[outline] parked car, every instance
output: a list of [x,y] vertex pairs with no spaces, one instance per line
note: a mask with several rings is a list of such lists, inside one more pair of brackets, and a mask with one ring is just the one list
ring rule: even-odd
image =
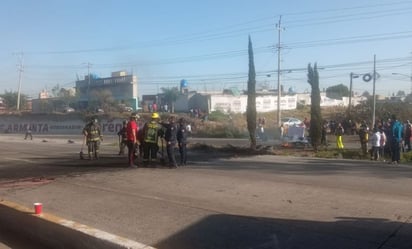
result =
[[97,113],[104,113],[104,110],[101,108],[96,108],[95,111]]
[[133,108],[131,107],[125,106],[124,108],[123,106],[123,111],[126,112],[133,112]]
[[286,126],[291,126],[295,125],[298,126],[302,125],[303,122],[299,119],[292,117],[283,117],[285,118],[281,118],[281,123],[285,125]]
[[75,109],[70,107],[65,107],[63,110],[64,113],[68,113],[75,112]]

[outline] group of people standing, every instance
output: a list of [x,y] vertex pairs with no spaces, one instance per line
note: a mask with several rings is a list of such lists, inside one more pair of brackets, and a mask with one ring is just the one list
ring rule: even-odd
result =
[[[408,119],[403,125],[397,118],[396,115],[392,115],[388,120],[376,123],[371,132],[365,121],[362,121],[357,133],[358,134],[361,147],[361,151],[364,156],[370,155],[372,161],[381,159],[385,161],[385,157],[390,158],[390,163],[395,164],[400,163],[401,151],[411,151],[411,124]],[[344,129],[339,122],[335,130],[337,149],[343,149],[344,147],[342,137],[344,133]],[[371,148],[369,150],[368,148],[370,144]]]
[[[119,155],[124,153],[124,149],[127,145],[128,151],[128,165],[133,168],[138,167],[137,162],[138,157],[142,158],[143,166],[155,165],[157,162],[159,150],[159,138],[161,143],[161,159],[164,159],[163,150],[165,144],[168,161],[169,168],[174,168],[186,165],[187,161],[187,140],[189,132],[184,118],[180,118],[176,124],[176,116],[170,116],[167,122],[160,121],[160,117],[158,113],[154,112],[151,116],[151,120],[147,122],[140,128],[136,121],[140,118],[136,113],[131,114],[129,121],[123,123],[124,127],[117,134],[122,138]],[[180,155],[180,162],[178,165],[175,156],[175,149],[176,145],[178,146]]]
[[[155,165],[157,163],[159,150],[159,138],[161,143],[161,159],[164,159],[163,151],[165,144],[169,167],[174,168],[186,165],[187,161],[187,141],[190,130],[184,118],[180,118],[176,124],[176,116],[170,116],[167,122],[160,121],[159,113],[155,112],[151,114],[151,120],[140,127],[137,122],[140,117],[137,113],[132,113],[128,120],[123,121],[123,126],[118,133],[119,139],[119,155],[124,155],[126,146],[128,150],[128,166],[134,168],[138,167],[139,156],[143,164],[139,166]],[[99,153],[100,143],[103,137],[97,118],[92,118],[90,122],[83,128],[84,142],[87,146],[88,156],[88,160],[99,160]],[[175,148],[177,144],[180,155],[180,162],[178,165],[175,156]],[[83,157],[83,147],[82,145],[81,158]]]

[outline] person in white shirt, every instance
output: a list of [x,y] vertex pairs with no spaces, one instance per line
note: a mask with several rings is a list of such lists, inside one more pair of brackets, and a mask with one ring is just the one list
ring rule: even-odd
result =
[[372,150],[371,151],[371,160],[379,160],[380,155],[379,154],[381,153],[379,153],[381,145],[381,135],[380,131],[376,128],[374,128],[372,137],[370,141],[371,141]]

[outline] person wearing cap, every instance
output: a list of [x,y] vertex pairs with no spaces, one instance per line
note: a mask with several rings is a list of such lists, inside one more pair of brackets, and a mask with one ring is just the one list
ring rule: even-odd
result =
[[99,153],[100,143],[103,138],[103,137],[100,126],[99,126],[97,118],[93,117],[89,123],[85,126],[83,130],[83,134],[85,138],[88,149],[88,156],[89,160],[95,159],[99,159]]
[[157,153],[159,149],[158,142],[159,136],[163,135],[162,131],[161,126],[159,123],[160,116],[157,112],[153,112],[151,116],[151,120],[144,125],[143,129],[143,133],[142,135],[144,143],[143,152],[143,162],[144,164],[153,163],[156,161],[157,157]]
[[135,168],[138,167],[135,163],[135,151],[137,147],[139,142],[137,138],[138,132],[138,126],[136,120],[138,119],[138,115],[136,113],[132,113],[129,122],[127,123],[126,132],[127,139],[128,155],[128,163],[129,167]]
[[177,162],[176,162],[174,150],[176,146],[177,140],[177,127],[175,123],[175,118],[174,116],[170,116],[168,120],[168,123],[162,122],[161,121],[161,125],[165,128],[165,134],[164,138],[166,142],[166,149],[170,168],[176,168],[177,166]]
[[409,120],[407,120],[405,124],[404,133],[404,144],[406,148],[407,152],[411,151],[411,134],[412,136],[411,128],[411,124]]
[[123,125],[122,127],[117,134],[119,138],[119,151],[118,155],[124,155],[124,150],[127,145],[127,125],[128,121],[126,120],[123,121]]

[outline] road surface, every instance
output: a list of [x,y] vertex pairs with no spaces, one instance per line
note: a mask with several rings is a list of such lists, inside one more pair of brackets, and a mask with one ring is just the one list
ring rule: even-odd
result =
[[392,165],[368,161],[267,156],[221,158],[215,154],[205,158],[189,153],[189,166],[177,169],[159,168],[144,168],[132,169],[126,168],[127,158],[116,155],[117,147],[109,140],[102,145],[102,159],[98,161],[78,160],[80,143],[79,139],[69,144],[64,136],[55,139],[26,141],[0,135],[1,150],[0,155],[0,197],[30,207],[35,202],[43,202],[44,211],[158,248],[237,248],[261,249],[266,248],[324,248],[401,249],[412,248],[412,167],[408,165]]

